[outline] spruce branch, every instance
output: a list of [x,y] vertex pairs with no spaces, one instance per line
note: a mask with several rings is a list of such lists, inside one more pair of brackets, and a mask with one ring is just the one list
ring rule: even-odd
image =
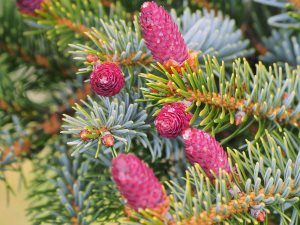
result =
[[[51,150],[43,157],[39,157],[34,160],[34,165],[35,177],[31,184],[31,189],[28,198],[31,203],[28,209],[28,213],[33,224],[39,224],[43,223],[58,224],[87,225],[97,221],[104,221],[108,219],[112,221],[119,216],[121,212],[121,208],[117,200],[118,196],[112,197],[116,192],[112,187],[109,174],[106,168],[101,167],[93,162],[88,160],[81,156],[70,157],[67,149],[58,142],[51,146]],[[98,174],[100,169],[103,174]]]
[[193,13],[187,7],[181,16],[177,16],[175,10],[171,11],[173,18],[178,24],[183,35],[188,48],[194,51],[200,51],[204,55],[208,54],[216,57],[224,61],[226,65],[230,65],[233,60],[238,57],[246,57],[250,56],[254,53],[253,49],[249,49],[249,40],[243,38],[241,30],[237,29],[235,25],[235,21],[227,16],[223,16],[222,11],[216,11],[198,10]]
[[282,65],[285,63],[287,63],[292,66],[297,67],[300,63],[300,57],[299,59],[300,51],[300,39],[299,35],[296,34],[290,31],[285,32],[281,31],[273,30],[271,35],[272,36],[263,38],[263,42],[266,47],[267,52],[260,57],[264,62],[269,63],[277,62]]
[[[18,11],[16,5],[14,1],[0,1],[0,22],[1,26],[0,35],[0,50],[7,53],[8,58],[11,60],[14,65],[24,64],[36,67],[38,69],[42,69],[48,73],[51,73],[51,75],[66,75],[71,72],[69,64],[66,60],[62,60],[62,55],[58,52],[56,48],[51,47],[54,43],[45,39],[42,35],[38,35],[34,37],[24,35],[25,30],[26,32],[27,27],[22,17]],[[13,20],[9,18],[14,18]]]
[[[109,98],[99,97],[99,101],[95,101],[88,97],[88,102],[81,101],[85,108],[82,107],[77,104],[74,108],[77,116],[73,117],[66,115],[63,120],[67,123],[61,127],[65,130],[61,133],[75,135],[75,140],[68,143],[75,146],[75,150],[73,154],[80,152],[84,152],[90,149],[90,154],[93,154],[97,159],[100,151],[102,155],[105,148],[109,147],[102,144],[103,138],[106,134],[110,134],[116,142],[113,146],[116,149],[124,150],[129,149],[133,138],[135,138],[145,146],[147,137],[144,131],[150,127],[144,122],[147,118],[146,110],[141,110],[140,106],[136,103],[130,103],[130,99],[128,94],[124,94],[126,95],[113,98],[111,103]],[[91,153],[94,151],[93,146],[97,146],[97,152]]]
[[30,153],[32,145],[32,141],[30,139],[30,133],[24,129],[19,117],[15,116],[10,117],[6,115],[2,115],[0,110],[1,121],[0,119],[0,128],[1,126],[0,133],[0,181],[3,182],[7,189],[8,194],[7,196],[9,199],[9,194],[13,191],[13,187],[9,183],[7,179],[7,172],[11,171],[20,173],[21,184],[25,184],[22,169],[22,164],[24,157]]
[[151,154],[152,160],[159,158],[173,158],[178,161],[182,156],[181,151],[182,145],[179,139],[175,139],[161,138],[157,133],[155,129],[150,126],[154,121],[145,110],[146,105],[142,103],[135,103],[139,96],[130,91],[131,95],[122,93],[112,98],[107,98],[101,97],[94,99],[88,96],[87,101],[81,101],[81,106],[77,105],[74,108],[76,112],[74,116],[68,115],[63,116],[65,123],[62,127],[62,133],[72,135],[72,139],[68,143],[74,146],[74,154],[86,153],[92,157],[99,156],[101,160],[107,164],[107,159],[111,158],[112,149],[100,143],[103,135],[111,133],[115,140],[113,148],[120,152],[128,151],[131,145],[138,146],[138,149],[147,147]]
[[[245,106],[246,99],[240,100],[237,101],[235,97],[226,96],[222,96],[214,93],[212,94],[208,93],[204,94],[199,91],[194,92],[192,91],[188,91],[191,97],[186,99],[189,101],[202,103],[212,105],[219,108],[225,108],[231,111],[236,111],[241,110],[241,111],[246,113],[247,114],[251,114],[260,118],[266,118],[270,117],[280,111],[281,111],[281,107],[271,108],[267,111],[264,113],[261,112],[264,106],[262,104],[252,103],[248,104],[250,105]],[[291,115],[293,112],[292,110],[288,110],[285,114],[278,116],[277,121],[281,122]],[[295,126],[299,125],[298,119],[299,115],[298,117],[289,120],[288,124],[289,123]]]
[[79,72],[90,72],[92,69],[92,65],[86,62],[86,56],[90,54],[95,55],[102,61],[112,61],[124,66],[137,66],[142,65],[146,66],[153,62],[153,59],[150,53],[147,49],[144,43],[138,22],[137,18],[136,16],[133,22],[126,23],[124,20],[112,20],[108,22],[101,20],[101,24],[103,28],[103,32],[99,32],[98,30],[93,28],[91,32],[87,34],[97,48],[95,49],[88,46],[79,44],[70,46],[76,50],[71,52],[76,60],[84,61],[87,67],[80,69]]
[[[170,216],[163,218],[156,213],[148,209],[142,210],[135,214],[133,218],[137,219],[141,224],[164,224],[166,219],[168,224],[245,224],[258,222],[249,213],[250,208],[264,210],[271,216],[278,214],[285,214],[285,216],[280,216],[280,224],[296,224],[299,219],[300,173],[300,154],[295,152],[299,146],[299,140],[288,131],[284,131],[282,134],[266,132],[265,136],[261,137],[259,142],[255,143],[247,142],[246,152],[228,149],[229,156],[233,173],[230,176],[225,173],[220,173],[212,183],[205,175],[199,165],[189,168],[186,172],[185,183],[184,187],[176,182],[167,182],[170,192],[171,208],[169,212]],[[134,222],[124,221],[124,224],[134,224]],[[283,157],[283,154],[288,154],[289,158]]]
[[45,67],[43,68],[49,69],[50,68],[50,64],[48,59],[45,56],[41,55],[37,55],[34,57],[33,57],[26,53],[26,51],[21,48],[20,48],[18,53],[16,53],[14,47],[10,46],[12,45],[0,44],[0,49],[8,53],[11,58],[16,57],[20,58],[23,61],[27,63],[32,63],[40,67]]
[[[223,17],[222,12],[216,12],[198,11],[195,13],[191,13],[190,9],[186,8],[184,12],[181,16],[177,16],[174,10],[172,12],[173,19],[177,22],[188,46],[191,51],[200,51],[204,54],[209,54],[220,57],[227,63],[231,63],[234,57],[243,56],[249,56],[253,53],[253,49],[247,49],[249,42],[248,40],[243,40],[241,31],[236,30],[234,22],[227,17]],[[106,20],[101,20],[102,29],[93,29],[87,34],[97,48],[88,45],[76,44],[70,46],[76,50],[71,52],[76,60],[82,61],[87,66],[80,69],[78,73],[84,73],[92,71],[92,64],[87,62],[86,58],[89,54],[96,55],[100,61],[113,61],[124,66],[143,66],[147,66],[154,61],[150,53],[147,49],[145,45],[136,16],[133,23],[126,23],[123,20],[106,22]],[[207,27],[207,23],[215,24],[217,26],[210,26],[212,29],[203,31],[202,27]],[[220,29],[226,25],[227,29]],[[211,42],[212,38],[217,41]]]
[[279,28],[288,29],[292,29],[297,30],[300,28],[300,24],[299,19],[300,19],[299,14],[299,2],[296,0],[255,0],[256,2],[272,7],[276,8],[281,9],[280,13],[276,15],[272,15],[268,20],[269,25]]
[[[222,125],[228,126],[228,124],[245,125],[252,121],[251,117],[258,121],[264,120],[271,121],[276,124],[285,124],[297,127],[300,123],[299,102],[299,95],[298,91],[299,81],[298,70],[292,70],[286,65],[285,71],[276,65],[267,69],[262,63],[256,64],[256,71],[253,71],[247,61],[238,59],[234,62],[231,70],[226,70],[224,64],[220,64],[216,58],[204,57],[204,69],[198,65],[194,71],[187,65],[183,68],[181,74],[174,70],[170,74],[162,65],[154,66],[161,75],[149,74],[141,74],[142,77],[146,78],[146,84],[149,88],[143,88],[144,92],[145,100],[151,102],[155,106],[178,101],[186,101],[190,103],[189,111],[194,114],[191,125],[199,118],[198,124],[217,133],[223,129]],[[231,77],[226,76],[231,73]]]
[[[35,153],[41,149],[41,146],[54,136],[60,128],[60,114],[70,111],[71,107],[66,104],[68,100],[70,105],[79,98],[83,98],[86,92],[90,90],[87,85],[83,91],[77,90],[76,95],[74,95],[74,90],[78,89],[82,83],[82,80],[65,82],[60,82],[53,85],[48,84],[50,78],[53,82],[53,77],[39,77],[34,68],[28,68],[22,67],[19,69],[12,71],[2,65],[8,61],[7,57],[0,57],[0,98],[1,132],[6,126],[10,127],[15,116],[19,117],[21,121],[20,124],[28,134],[27,136],[30,137],[31,149],[30,153]],[[46,118],[51,118],[50,121],[45,121]],[[14,146],[13,141],[10,145]],[[10,148],[11,146],[4,145]],[[47,89],[45,88],[47,82]]]
[[[195,217],[190,218],[181,222],[180,224],[195,225],[211,225],[215,224],[219,221],[225,221],[234,215],[238,214],[247,213],[250,209],[250,207],[258,206],[257,196],[264,196],[264,200],[272,198],[278,193],[273,185],[266,195],[266,190],[263,188],[256,192],[251,192],[247,194],[244,193],[239,195],[238,199],[231,200],[225,204],[222,204],[210,209],[208,213],[207,211],[201,213]],[[293,189],[294,184],[292,181],[289,186],[285,183],[282,183],[282,187],[280,187],[281,192],[283,192],[283,188],[288,188],[293,194],[299,190]],[[223,212],[227,212],[220,216],[219,212]],[[248,221],[252,221],[249,218]]]
[[106,20],[111,16],[115,14],[122,18],[126,18],[126,14],[122,13],[122,8],[119,4],[118,7],[109,7],[109,14],[101,2],[102,1],[92,0],[74,3],[72,0],[62,1],[54,1],[50,0],[43,2],[42,9],[38,10],[37,15],[31,18],[37,22],[37,24],[32,24],[36,29],[26,32],[29,34],[43,33],[46,32],[49,39],[51,40],[55,39],[56,40],[60,50],[64,52],[69,43],[73,43],[77,41],[88,41],[86,33],[90,32],[92,27],[101,28],[100,19],[102,18]]

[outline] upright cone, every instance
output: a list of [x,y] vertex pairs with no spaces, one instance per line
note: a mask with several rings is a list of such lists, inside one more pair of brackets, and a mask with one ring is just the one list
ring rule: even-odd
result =
[[123,74],[119,66],[113,62],[107,62],[97,65],[95,65],[93,71],[90,76],[90,82],[92,90],[99,95],[102,96],[108,97],[113,96],[117,94],[121,91],[125,84],[125,79]]
[[187,47],[176,23],[172,19],[170,15],[162,6],[158,6],[155,2],[146,2],[141,6],[140,23],[142,30],[144,40],[145,39],[147,47],[151,51],[154,58],[161,63],[165,63],[170,60],[173,60],[180,64],[187,60],[189,56]]
[[155,176],[153,172],[146,164],[133,154],[121,154],[114,158],[112,162],[112,175],[115,182],[119,190],[122,195],[126,200],[128,205],[134,210],[143,209],[149,209],[154,210],[162,214],[166,213],[168,209],[168,204],[167,197],[163,189],[163,187]]
[[183,137],[185,148],[185,153],[187,158],[191,164],[198,163],[205,172],[210,179],[214,178],[213,173],[218,176],[220,169],[221,169],[229,173],[231,172],[226,152],[224,150],[216,140],[209,134],[205,132],[195,128],[187,128],[183,133]]

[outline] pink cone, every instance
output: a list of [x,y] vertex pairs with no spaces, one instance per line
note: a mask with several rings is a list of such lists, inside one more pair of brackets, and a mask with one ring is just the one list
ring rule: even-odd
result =
[[125,84],[125,79],[122,72],[120,68],[117,64],[111,62],[108,62],[95,66],[93,71],[90,76],[90,83],[93,91],[99,95],[108,97],[109,96],[113,96],[119,93],[124,86]]
[[158,6],[155,2],[146,2],[141,6],[140,23],[142,29],[143,37],[149,50],[151,51],[154,58],[161,63],[163,63],[169,60],[173,60],[179,63],[181,63],[188,59],[188,50],[183,38],[176,23],[172,19],[170,15],[162,6]]
[[194,128],[188,128],[182,133],[185,147],[185,154],[190,163],[193,164],[198,163],[210,179],[214,177],[211,171],[216,175],[220,174],[219,173],[219,168],[229,173],[231,171],[228,160],[226,152],[224,150],[216,140],[209,134],[201,130]]
[[119,190],[122,195],[127,201],[128,205],[132,208],[136,210],[140,209],[153,209],[159,206],[164,203],[165,199],[165,194],[163,190],[162,186],[159,181],[156,177],[153,172],[146,164],[133,154],[121,154],[114,158],[112,162],[112,175],[115,182]]
[[162,137],[171,138],[175,138],[182,133],[185,129],[189,127],[189,123],[192,117],[193,116],[189,113],[185,112],[186,108],[186,107],[183,103],[179,102],[164,105],[160,112],[158,114],[154,122],[156,128],[158,132]]

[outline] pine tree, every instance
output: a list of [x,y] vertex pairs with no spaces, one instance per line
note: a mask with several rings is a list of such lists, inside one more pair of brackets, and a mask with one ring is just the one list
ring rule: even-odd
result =
[[[296,0],[213,0],[148,1],[98,0],[0,0],[0,183],[7,187],[7,196],[18,191],[7,181],[7,171],[18,172],[28,193],[28,218],[31,224],[59,224],[84,225],[95,224],[160,225],[267,224],[296,225],[300,223],[300,49],[300,3]],[[34,167],[32,180],[27,180],[22,171],[22,164],[30,159]]]

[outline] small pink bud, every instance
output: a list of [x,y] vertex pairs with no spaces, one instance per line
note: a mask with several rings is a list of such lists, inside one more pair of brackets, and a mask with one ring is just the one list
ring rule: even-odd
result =
[[107,147],[111,147],[113,146],[115,141],[113,135],[110,133],[106,133],[108,134],[104,134],[101,138],[102,142],[103,145]]
[[92,139],[87,136],[90,134],[92,133],[88,131],[89,130],[83,129],[80,133],[80,139],[85,142],[89,141]]
[[264,222],[265,220],[266,214],[264,210],[262,210],[250,208],[250,214],[259,222]]
[[86,58],[87,62],[92,63],[97,62],[99,58],[95,55],[91,54],[87,55]]
[[244,118],[246,114],[246,113],[242,111],[238,111],[235,115],[235,123],[237,126],[241,124],[242,123]]

